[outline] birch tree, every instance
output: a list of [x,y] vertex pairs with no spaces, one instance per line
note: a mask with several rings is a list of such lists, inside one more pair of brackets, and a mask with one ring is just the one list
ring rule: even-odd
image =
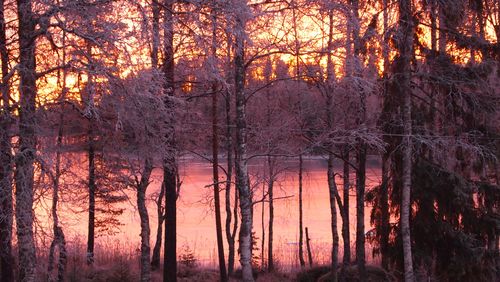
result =
[[411,91],[410,83],[411,79],[411,67],[413,30],[412,11],[412,3],[408,0],[400,0],[398,4],[399,10],[399,31],[397,37],[398,40],[397,45],[399,56],[395,63],[398,82],[399,95],[401,95],[403,103],[402,109],[403,123],[403,155],[402,180],[401,225],[401,229],[403,241],[404,267],[404,279],[408,282],[415,281],[413,269],[412,247],[410,231],[411,192],[412,154],[412,141]]
[[247,161],[247,136],[245,88],[245,63],[244,59],[246,38],[245,27],[249,15],[249,11],[245,0],[233,0],[232,6],[235,18],[234,23],[235,48],[234,61],[236,116],[236,179],[237,187],[239,191],[241,218],[241,224],[239,236],[239,242],[240,262],[242,267],[243,281],[254,281],[252,270],[252,211],[253,207],[252,198],[252,194],[250,190]]

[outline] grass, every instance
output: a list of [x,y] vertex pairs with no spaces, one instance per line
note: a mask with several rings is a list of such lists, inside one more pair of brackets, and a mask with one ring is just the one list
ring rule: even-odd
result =
[[[117,241],[105,241],[95,246],[95,263],[91,266],[86,265],[86,245],[83,240],[75,239],[67,243],[68,254],[65,275],[65,281],[72,282],[125,282],[140,281],[139,251],[136,247]],[[280,254],[280,260],[285,252],[289,255],[284,261],[275,259],[276,272],[268,273],[261,269],[255,271],[256,281],[270,282],[275,281],[301,281],[305,282],[312,281],[328,281],[329,266],[315,266],[302,269],[297,264],[287,265],[294,262],[296,254],[288,250],[277,250]],[[178,271],[178,281],[188,282],[193,281],[219,281],[219,276],[216,264],[207,263],[199,260],[193,250],[186,247],[179,252]],[[37,273],[38,281],[54,281],[55,273],[47,273],[47,255],[48,251],[45,247],[39,246],[37,261]],[[371,281],[391,281],[387,277],[385,272],[376,267],[366,266]],[[358,281],[357,272],[354,266],[347,270],[349,281]],[[162,270],[152,272],[152,282],[162,281]],[[240,281],[241,273],[238,269],[229,281]],[[322,252],[315,252],[321,255],[315,258],[323,264]],[[235,267],[239,266],[237,258]]]

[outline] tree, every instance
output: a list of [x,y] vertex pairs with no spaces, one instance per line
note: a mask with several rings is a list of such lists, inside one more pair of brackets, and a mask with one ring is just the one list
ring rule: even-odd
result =
[[[359,139],[356,146],[356,160],[357,164],[356,173],[356,259],[359,275],[362,280],[366,279],[365,258],[365,233],[364,218],[366,175],[367,146],[363,140]],[[354,47],[352,57],[348,59],[347,66],[351,65],[347,75],[361,78],[361,47],[359,9],[359,2],[356,0],[350,0],[350,10],[348,23],[351,27],[349,31],[353,34],[347,34],[347,38],[351,38]],[[366,95],[358,82],[357,92],[359,92],[358,113],[357,111],[356,125],[361,132],[366,126]]]
[[[162,184],[160,190],[158,197],[156,201],[157,209],[157,217],[158,221],[157,226],[156,238],[151,261],[151,266],[153,270],[160,269],[160,251],[162,243],[162,233],[164,218],[163,201],[165,190]],[[152,69],[158,69],[159,54],[160,42],[160,13],[161,15],[160,6],[158,0],[153,0],[151,4],[152,16],[152,33],[151,56],[151,61]]]
[[401,229],[403,241],[404,265],[404,277],[405,281],[410,282],[415,280],[413,270],[412,245],[411,241],[410,228],[411,194],[412,153],[412,143],[411,139],[412,131],[411,102],[411,59],[413,55],[412,41],[413,37],[412,4],[410,0],[399,0],[399,23],[398,42],[397,46],[399,53],[399,57],[394,63],[396,67],[395,70],[397,74],[399,94],[402,98],[403,104],[402,108],[403,116],[403,141],[402,180],[401,219]]
[[[219,128],[218,121],[218,82],[214,81],[212,84],[212,155],[213,179],[214,201],[216,232],[218,250],[219,266],[220,280],[224,282],[228,280],[225,264],[221,217],[219,187],[219,180],[218,141],[219,137],[218,132]],[[212,26],[212,35],[211,58],[215,66],[217,57],[217,9],[215,2],[211,8]]]
[[12,247],[13,203],[12,198],[13,194],[12,183],[12,174],[13,166],[11,136],[13,118],[11,114],[11,101],[9,85],[9,57],[7,45],[5,9],[6,5],[5,1],[0,2],[0,55],[2,78],[0,89],[1,98],[0,101],[1,106],[0,111],[0,265],[1,277],[0,281],[5,282],[14,280],[14,258],[12,252]]
[[[233,145],[233,131],[231,111],[232,95],[233,90],[228,87],[225,87],[225,110],[226,132],[225,133],[226,141],[227,169],[226,174],[225,197],[226,223],[225,221],[226,239],[228,243],[228,273],[229,275],[233,274],[234,269],[235,249],[235,240],[238,227],[238,189],[234,189],[234,207],[231,211],[231,189],[233,178],[233,169],[234,165],[233,152],[235,149]],[[227,29],[226,31],[227,42],[226,83],[229,84],[232,79],[231,64],[232,63],[231,56],[231,50],[233,47],[232,37]],[[231,224],[232,218],[234,222],[231,230]]]
[[[162,122],[169,122],[171,130],[169,130],[167,140],[164,145],[166,153],[163,159],[163,183],[165,190],[165,233],[164,258],[163,281],[177,281],[176,234],[176,212],[177,190],[177,167],[175,159],[175,138],[173,128],[173,119]],[[163,10],[164,14],[163,23],[163,31],[164,35],[163,46],[163,59],[162,70],[164,77],[163,97],[166,110],[171,111],[174,109],[174,104],[173,99],[175,87],[174,82],[174,70],[175,66],[174,59],[174,48],[173,44],[174,32],[174,0],[165,0],[163,3]]]
[[245,27],[248,16],[247,4],[245,0],[234,0],[232,6],[235,16],[234,30],[235,38],[234,70],[235,80],[236,120],[236,181],[239,194],[241,217],[241,224],[239,236],[239,240],[240,262],[242,267],[243,281],[254,281],[252,270],[252,212],[253,206],[251,193],[249,183],[247,160],[247,133],[245,101],[245,66],[244,62],[245,44]]
[[141,220],[141,257],[140,261],[141,269],[141,281],[146,282],[151,281],[150,258],[150,230],[148,212],[146,204],[146,190],[149,184],[149,179],[153,170],[152,161],[149,157],[144,160],[144,168],[139,181],[136,181],[137,197],[137,204]]
[[[50,275],[54,268],[55,251],[57,247],[59,251],[59,257],[57,265],[57,281],[64,281],[67,261],[67,254],[65,236],[62,228],[59,223],[58,209],[60,189],[60,185],[63,174],[62,161],[62,147],[64,135],[64,104],[62,104],[58,117],[58,121],[56,143],[56,158],[53,172],[49,172],[50,177],[53,187],[53,191],[51,212],[53,221],[53,238],[49,252],[48,273]],[[61,89],[59,100],[64,103],[68,89],[66,84],[67,76],[67,71],[63,69],[62,74],[58,72],[58,79]],[[66,50],[62,49],[62,65],[64,65],[66,58]],[[64,31],[62,37],[63,49],[66,39],[66,34]]]
[[16,167],[14,175],[16,186],[16,203],[15,207],[16,217],[17,234],[19,249],[19,277],[20,281],[35,281],[35,267],[36,261],[35,246],[33,234],[33,192],[34,170],[34,161],[36,149],[36,140],[35,127],[36,123],[35,106],[35,100],[37,95],[35,49],[36,43],[34,39],[36,22],[31,0],[18,0],[17,4],[19,27],[18,26],[19,46],[20,53],[19,58],[20,64],[19,69],[20,83],[19,128],[19,149],[15,156],[15,163]]
[[[151,281],[151,266],[150,257],[151,253],[150,240],[150,229],[149,218],[146,201],[146,192],[150,183],[156,154],[163,152],[165,140],[169,130],[165,124],[156,122],[160,120],[169,120],[171,113],[164,108],[164,103],[161,98],[162,86],[163,81],[156,69],[128,76],[124,81],[114,81],[112,92],[103,102],[103,111],[113,114],[116,118],[110,119],[109,123],[121,125],[119,132],[109,132],[120,156],[122,160],[129,160],[122,166],[131,172],[125,182],[135,190],[137,206],[139,212],[141,229],[140,235],[141,239],[141,252],[140,259],[141,281]],[[116,128],[116,126],[109,126],[109,128]]]
[[[337,187],[335,181],[334,163],[333,146],[330,145],[327,151],[328,155],[327,177],[329,190],[330,200],[331,224],[332,242],[331,277],[333,281],[337,281],[338,255],[338,239],[336,197],[338,194]],[[333,10],[328,10],[329,28],[328,34],[327,73],[326,108],[326,121],[328,130],[333,131],[334,127],[333,105],[334,101],[333,102],[334,96],[333,89],[335,81],[335,73],[332,59],[333,45]]]

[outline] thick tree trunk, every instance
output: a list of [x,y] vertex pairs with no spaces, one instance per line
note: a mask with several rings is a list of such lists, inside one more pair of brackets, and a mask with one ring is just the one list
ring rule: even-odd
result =
[[301,153],[299,156],[299,259],[301,267],[305,266],[304,254],[303,249],[303,158]]
[[0,1],[0,52],[1,60],[2,82],[0,89],[1,98],[0,103],[0,196],[0,282],[9,282],[14,280],[14,259],[12,253],[12,228],[13,224],[12,177],[12,158],[11,131],[12,118],[10,110],[10,98],[9,85],[7,79],[7,74],[9,70],[9,60],[7,46],[6,27],[4,11],[5,7],[5,0]]
[[246,0],[235,1],[234,8],[238,10],[235,21],[235,56],[234,60],[235,72],[235,83],[236,115],[236,180],[239,191],[241,218],[241,225],[239,237],[240,261],[242,268],[243,281],[254,281],[252,273],[252,196],[248,180],[247,153],[247,132],[244,85],[245,81],[244,52],[246,17],[245,12]]
[[20,83],[19,87],[20,93],[19,124],[19,150],[15,157],[16,171],[15,169],[16,195],[16,222],[19,251],[19,281],[35,281],[35,273],[36,257],[33,230],[33,209],[34,159],[36,151],[36,123],[35,108],[37,91],[36,82],[35,41],[35,16],[32,10],[32,0],[18,0],[17,3],[19,27],[18,30],[20,51],[19,56],[20,65],[19,70]]
[[164,178],[163,182],[165,187],[165,233],[164,256],[164,265],[163,274],[164,272],[163,280],[164,282],[177,281],[177,266],[176,243],[176,200],[177,196],[176,187],[175,159],[172,157],[166,160],[164,166]]
[[[175,155],[175,140],[173,124],[173,118],[167,126],[170,130],[167,137],[168,139],[165,145],[167,153],[165,154],[163,162],[163,184],[165,188],[165,228],[164,261],[163,282],[173,282],[177,280],[176,230],[176,211],[177,189],[177,179]],[[164,33],[163,60],[163,64],[162,68],[165,79],[164,84],[164,96],[166,108],[173,111],[173,101],[171,100],[174,94],[174,70],[173,23],[174,17],[173,8],[174,0],[166,0],[163,2],[164,18],[163,29]]]
[[152,164],[152,160],[147,158],[144,162],[144,166],[140,181],[137,186],[137,205],[139,213],[141,229],[140,233],[141,241],[140,269],[140,278],[142,282],[147,282],[151,281],[150,249],[150,232],[149,217],[146,202],[146,194],[147,188],[149,184],[150,178],[153,168]]
[[411,59],[413,51],[412,45],[413,31],[412,4],[410,0],[399,0],[399,34],[400,42],[397,43],[400,59],[399,64],[401,68],[397,78],[400,92],[403,102],[402,112],[403,116],[403,155],[402,182],[401,223],[401,227],[403,246],[404,268],[404,280],[407,282],[412,282],[416,279],[414,278],[412,252],[410,231],[411,191],[412,157],[412,142],[411,138],[412,130],[411,105],[411,89],[410,85],[411,73]]
[[14,266],[14,259],[12,255],[12,237],[13,215],[12,188],[12,163],[10,129],[10,121],[11,117],[6,105],[0,112],[0,267],[1,275],[0,281],[5,282],[14,280],[13,272]]
[[57,280],[54,280],[60,282],[65,281],[65,272],[67,260],[67,255],[66,244],[64,235],[61,226],[55,227],[54,239],[51,244],[50,248],[49,253],[48,271],[49,273],[53,271],[55,255],[55,251],[56,247],[59,247],[59,257],[57,267],[58,270],[57,275]]
[[273,250],[273,246],[274,212],[274,174],[272,158],[273,157],[269,156],[267,158],[268,164],[269,174],[268,191],[269,205],[269,209],[268,244],[268,272],[274,272]]

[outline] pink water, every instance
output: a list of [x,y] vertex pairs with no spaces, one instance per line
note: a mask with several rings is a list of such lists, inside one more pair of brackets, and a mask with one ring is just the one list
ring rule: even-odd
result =
[[[178,206],[178,232],[177,236],[179,252],[183,252],[187,247],[193,252],[200,263],[207,266],[213,266],[216,262],[215,222],[211,198],[213,193],[211,187],[207,187],[212,181],[212,168],[208,162],[191,159],[185,159],[180,162],[182,185]],[[284,267],[294,267],[298,262],[298,244],[299,232],[298,221],[299,217],[298,202],[298,160],[287,160],[278,165],[283,172],[279,174],[274,190],[275,198],[286,197],[275,201],[274,218],[274,246],[275,260]],[[330,258],[331,240],[329,195],[327,186],[326,161],[320,158],[305,158],[304,163],[303,198],[304,226],[309,228],[314,262],[328,262]],[[138,249],[140,245],[140,224],[139,217],[135,204],[136,200],[134,192],[128,190],[129,201],[123,204],[127,208],[119,218],[123,224],[115,235],[103,235],[96,238],[96,244],[115,244],[121,248]],[[59,206],[60,220],[70,244],[77,239],[86,243],[87,227],[87,213],[74,213],[79,209],[64,203]],[[255,199],[261,199],[264,175],[264,161],[259,160],[251,162],[250,169],[252,182],[256,188],[254,195]],[[39,221],[37,228],[38,233],[44,230],[50,234],[50,220],[40,220],[47,217],[46,212],[49,206],[49,193],[47,193],[47,199],[39,202],[35,210]],[[254,230],[258,238],[258,248],[257,255],[261,256],[262,218],[262,203],[257,203],[254,207]],[[367,191],[380,183],[380,170],[374,158],[368,165],[367,174]],[[350,206],[351,248],[354,253],[354,238],[356,222],[355,211],[356,207],[354,188],[351,188]],[[156,234],[156,204],[150,199],[148,205],[150,220],[152,247]],[[148,195],[158,192],[161,181],[161,170],[157,169],[153,173],[153,181],[148,189]],[[265,202],[265,230],[266,228],[265,256],[267,256],[268,203]],[[370,230],[369,215],[370,207],[365,207],[365,229]],[[223,205],[222,210],[223,229],[225,226],[225,210]],[[336,178],[340,189],[342,183],[341,178]],[[341,172],[340,162],[336,167],[336,172]],[[224,204],[224,191],[221,191],[221,200]],[[367,249],[367,260],[372,256]],[[340,235],[341,219],[338,219]],[[231,194],[234,196],[234,186]],[[230,201],[234,204],[234,197]],[[343,243],[340,237],[341,247]]]

